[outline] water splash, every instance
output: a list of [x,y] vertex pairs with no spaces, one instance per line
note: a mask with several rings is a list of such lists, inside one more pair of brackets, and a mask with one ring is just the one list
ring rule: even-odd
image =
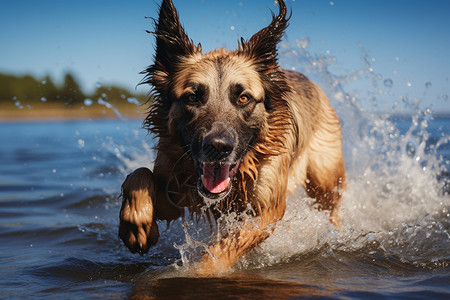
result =
[[84,105],[89,106],[91,106],[93,103],[94,102],[90,99],[88,98],[84,100]]
[[[449,134],[444,132],[439,140],[431,142],[428,128],[433,119],[433,112],[431,108],[420,109],[420,99],[404,99],[404,107],[398,106],[394,112],[386,113],[377,109],[376,102],[386,95],[377,91],[379,81],[383,77],[373,71],[367,52],[362,55],[363,68],[346,75],[336,75],[329,71],[335,59],[331,57],[309,53],[304,41],[297,41],[297,47],[293,47],[288,43],[284,44],[282,61],[288,66],[318,80],[318,84],[325,90],[342,121],[348,182],[348,189],[344,194],[340,212],[344,227],[338,230],[329,224],[327,214],[314,209],[312,200],[301,190],[289,197],[285,218],[277,224],[275,232],[255,251],[242,260],[241,267],[258,267],[276,264],[299,254],[303,255],[326,248],[330,251],[357,251],[368,248],[381,254],[399,257],[400,261],[422,267],[444,267],[448,265],[448,249],[450,245],[449,222],[450,197],[445,191],[446,180],[437,180],[443,173],[448,174],[449,162],[438,157],[436,149],[449,143]],[[371,82],[375,97],[370,111],[362,107],[360,93],[346,88],[347,84],[357,80]],[[398,113],[410,113],[412,107],[413,111],[409,117],[402,116],[404,122],[410,128],[400,129],[394,119]],[[393,84],[392,79],[387,78],[382,81],[385,87],[390,88]],[[431,88],[431,82],[424,87]]]
[[[301,189],[288,197],[286,215],[276,226],[274,233],[262,244],[240,261],[238,268],[261,268],[318,252],[324,254],[342,251],[348,253],[361,252],[368,256],[374,254],[398,258],[399,262],[419,267],[445,267],[448,263],[448,250],[450,246],[450,199],[445,186],[449,184],[443,179],[448,173],[450,162],[438,156],[438,148],[449,146],[449,132],[442,132],[441,139],[430,141],[429,125],[434,120],[432,107],[420,108],[421,101],[419,97],[404,95],[397,97],[392,92],[393,80],[377,73],[372,66],[373,58],[362,48],[361,68],[345,74],[335,74],[330,71],[337,60],[333,56],[309,53],[309,39],[305,38],[292,45],[288,42],[282,43],[280,51],[280,62],[284,68],[304,73],[324,89],[341,119],[344,137],[344,150],[349,188],[344,194],[340,211],[343,226],[339,231],[328,222],[328,212],[315,210],[312,199]],[[208,244],[221,238],[220,228],[235,230],[237,216],[229,216],[221,219],[211,231],[204,223],[186,222],[182,225],[184,240],[176,245],[181,257],[181,264],[187,265],[197,260],[207,249]],[[139,155],[128,155],[124,161],[127,169],[141,166]],[[379,103],[387,99],[397,98],[389,111],[379,108]],[[365,92],[350,88],[356,84],[365,88]],[[133,149],[120,148],[120,153],[133,153]],[[425,83],[425,92],[432,87],[431,83]],[[154,153],[147,147],[148,153]]]
[[383,82],[385,87],[388,88],[392,88],[393,84],[393,80],[388,78],[383,81],[385,82]]
[[[20,101],[13,99],[15,101],[14,104],[18,109],[23,109],[24,107],[21,103]],[[15,96],[14,98],[16,98]]]
[[127,102],[133,104],[137,105],[138,106],[142,105],[141,104],[135,97],[129,97],[128,99],[127,97]]
[[[113,111],[120,120],[125,120],[125,119],[121,114],[118,109],[113,106],[113,105],[101,98],[100,97],[97,101],[98,104],[103,105],[109,109],[113,110]],[[102,94],[102,97],[106,97],[106,94]]]

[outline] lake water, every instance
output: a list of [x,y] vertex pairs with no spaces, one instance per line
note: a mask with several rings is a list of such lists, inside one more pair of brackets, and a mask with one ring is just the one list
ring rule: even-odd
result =
[[[389,118],[380,117],[378,121],[388,123],[372,129],[374,139],[359,141],[346,150],[357,157],[348,157],[349,188],[344,197],[341,214],[344,225],[339,232],[329,225],[325,214],[314,209],[302,190],[290,198],[286,215],[270,238],[240,262],[231,274],[217,278],[197,278],[188,276],[181,265],[188,263],[196,246],[188,242],[180,220],[163,232],[158,245],[142,257],[130,253],[117,238],[120,185],[128,172],[139,166],[151,166],[153,157],[151,136],[147,136],[139,121],[106,121],[15,123],[0,124],[0,298],[117,298],[143,295],[154,296],[218,296],[283,298],[320,296],[328,298],[373,298],[383,296],[406,298],[422,297],[427,298],[450,296],[450,231],[448,173],[444,170],[450,159],[450,147],[446,140],[450,126],[450,118],[436,118],[427,120],[426,133],[419,133],[425,119],[419,120],[415,129],[411,118],[401,118],[391,123]],[[202,227],[186,220],[189,237],[196,238]],[[391,132],[391,137],[378,136],[382,127]],[[379,142],[372,154],[368,150],[374,141]],[[393,141],[383,144],[385,138]]]
[[[0,299],[43,299],[192,298],[275,299],[320,297],[324,298],[365,299],[385,297],[402,299],[421,298],[450,298],[450,142],[450,116],[435,115],[431,108],[420,108],[420,99],[400,100],[389,92],[392,81],[381,78],[371,70],[370,65],[360,72],[337,76],[328,71],[328,58],[311,55],[300,48],[297,53],[284,53],[284,58],[297,69],[311,77],[324,88],[342,121],[348,184],[340,210],[343,227],[338,231],[329,223],[327,213],[317,211],[301,189],[289,197],[285,216],[267,240],[238,262],[230,274],[209,278],[189,276],[189,266],[203,249],[209,230],[204,224],[179,220],[166,229],[164,223],[159,224],[161,232],[159,243],[144,256],[131,254],[117,237],[120,185],[129,172],[141,166],[152,168],[154,140],[141,127],[141,122],[132,120],[13,123],[0,123]],[[343,84],[354,77],[360,77],[372,92],[371,101],[366,101]],[[393,111],[381,113],[376,107],[377,99],[384,100],[393,98]],[[367,110],[361,103],[372,102],[373,107]]]

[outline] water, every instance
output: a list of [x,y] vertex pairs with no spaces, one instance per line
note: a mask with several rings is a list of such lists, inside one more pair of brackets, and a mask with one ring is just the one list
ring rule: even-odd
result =
[[[162,222],[160,242],[143,257],[129,253],[117,237],[120,186],[127,173],[140,166],[152,167],[154,142],[141,127],[141,122],[121,118],[117,121],[98,121],[14,123],[0,124],[0,226],[0,298],[34,298],[57,299],[174,297],[295,298],[313,297],[336,298],[437,298],[450,296],[450,175],[450,116],[438,116],[431,108],[420,108],[420,97],[426,97],[426,90],[433,88],[431,83],[424,86],[424,94],[415,100],[393,101],[393,108],[387,113],[377,108],[378,100],[391,96],[389,89],[396,83],[375,73],[367,62],[362,68],[344,76],[336,76],[329,70],[334,58],[309,54],[303,40],[294,45],[284,45],[284,64],[309,75],[325,89],[342,120],[344,135],[344,147],[349,183],[341,207],[342,228],[337,230],[329,224],[326,213],[317,211],[301,189],[289,197],[286,214],[271,237],[242,259],[229,274],[214,278],[200,278],[189,275],[189,266],[201,250],[209,233],[208,227],[188,220],[178,220],[168,229]],[[347,87],[358,80],[370,86],[374,95],[369,108],[362,105],[363,98]]]

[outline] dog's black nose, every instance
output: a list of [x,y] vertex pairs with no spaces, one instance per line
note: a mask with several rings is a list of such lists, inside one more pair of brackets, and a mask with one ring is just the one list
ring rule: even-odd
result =
[[221,160],[227,157],[232,152],[234,148],[234,144],[233,139],[229,136],[222,136],[208,135],[203,141],[202,146],[202,150],[204,154],[208,159],[215,160]]

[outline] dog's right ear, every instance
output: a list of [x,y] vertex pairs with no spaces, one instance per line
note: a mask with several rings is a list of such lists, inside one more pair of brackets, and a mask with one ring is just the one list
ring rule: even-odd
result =
[[169,86],[171,75],[173,75],[176,67],[182,57],[189,56],[201,51],[201,45],[195,46],[193,42],[189,38],[182,27],[176,10],[171,0],[163,0],[160,8],[158,20],[154,19],[155,32],[146,31],[155,35],[156,39],[156,50],[154,58],[154,64],[150,66],[143,72],[146,76],[140,84],[152,84],[157,91],[161,94]]

